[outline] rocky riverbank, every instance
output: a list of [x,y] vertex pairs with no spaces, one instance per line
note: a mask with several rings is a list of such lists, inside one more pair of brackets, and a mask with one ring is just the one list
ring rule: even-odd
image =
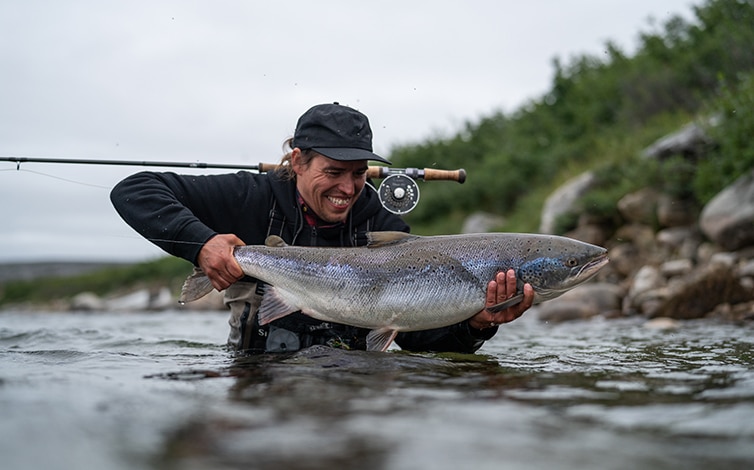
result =
[[[618,209],[625,224],[609,236],[598,223],[582,217],[576,229],[565,235],[608,247],[611,262],[598,276],[595,282],[569,292],[556,301],[543,304],[539,310],[540,318],[546,321],[560,321],[598,316],[643,316],[649,319],[666,318],[677,320],[712,317],[733,321],[754,321],[754,168],[715,197],[700,210],[685,202],[648,188],[626,195],[618,202]],[[700,148],[708,143],[703,131],[695,125],[690,125],[675,134],[662,139],[645,151],[643,157],[661,159],[671,154],[697,157]],[[567,212],[579,197],[589,191],[593,176],[585,173],[565,184],[549,198],[542,215],[542,232],[548,233],[559,215]],[[656,321],[658,325],[673,324]]]

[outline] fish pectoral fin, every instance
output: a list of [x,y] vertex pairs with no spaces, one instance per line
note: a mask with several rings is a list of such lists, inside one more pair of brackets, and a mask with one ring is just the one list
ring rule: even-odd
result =
[[269,247],[287,247],[288,245],[280,236],[274,235],[269,235],[265,240],[265,245]]
[[522,293],[517,295],[505,301],[495,305],[486,308],[486,310],[492,313],[496,313],[506,309],[521,302],[524,298],[524,294]]
[[265,325],[273,321],[284,317],[301,309],[295,306],[288,304],[279,294],[276,288],[270,285],[265,285],[263,298],[258,311],[258,317],[260,325]]
[[370,248],[374,248],[392,245],[398,243],[411,239],[418,238],[418,236],[398,231],[382,231],[380,232],[368,232],[367,235],[368,240],[367,247]]
[[397,330],[388,328],[383,328],[370,331],[366,338],[367,348],[368,351],[380,351],[384,352],[390,345],[392,343],[398,332]]
[[181,304],[193,301],[203,297],[212,291],[213,287],[209,279],[200,268],[194,267],[192,274],[190,274],[184,282],[178,301]]

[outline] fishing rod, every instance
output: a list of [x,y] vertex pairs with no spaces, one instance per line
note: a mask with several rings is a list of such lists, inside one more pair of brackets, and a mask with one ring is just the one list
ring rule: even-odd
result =
[[[456,181],[461,184],[465,182],[467,172],[463,169],[453,170],[445,170],[430,168],[393,168],[382,166],[368,166],[367,177],[373,179],[383,179],[378,189],[373,187],[377,192],[381,203],[388,211],[400,215],[406,214],[415,208],[419,200],[419,188],[415,180]],[[222,169],[251,170],[263,173],[273,171],[278,168],[279,164],[263,163],[252,165],[194,162],[179,162],[93,159],[76,159],[33,157],[0,157],[0,161],[16,163],[16,169],[20,170],[21,164],[28,163],[69,164],[152,167],[206,169]]]

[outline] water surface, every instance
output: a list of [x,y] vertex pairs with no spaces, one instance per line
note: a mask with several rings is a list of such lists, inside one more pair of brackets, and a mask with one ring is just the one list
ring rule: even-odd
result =
[[754,327],[702,321],[687,322],[672,330],[647,329],[640,320],[598,320],[555,325],[540,323],[531,315],[506,326],[475,355],[346,352],[319,347],[288,355],[237,357],[223,348],[227,330],[225,313],[185,313],[93,314],[0,312],[0,453],[3,469],[184,469],[311,469],[336,468],[383,469],[599,469],[754,468]]

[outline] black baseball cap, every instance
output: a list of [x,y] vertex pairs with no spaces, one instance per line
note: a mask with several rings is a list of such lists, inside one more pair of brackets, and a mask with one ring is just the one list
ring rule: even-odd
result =
[[372,133],[367,116],[358,111],[336,102],[332,104],[322,104],[312,107],[299,118],[293,138],[293,148],[297,147],[303,150],[311,149],[325,156],[339,161],[372,160],[392,164],[388,160],[372,152]]

